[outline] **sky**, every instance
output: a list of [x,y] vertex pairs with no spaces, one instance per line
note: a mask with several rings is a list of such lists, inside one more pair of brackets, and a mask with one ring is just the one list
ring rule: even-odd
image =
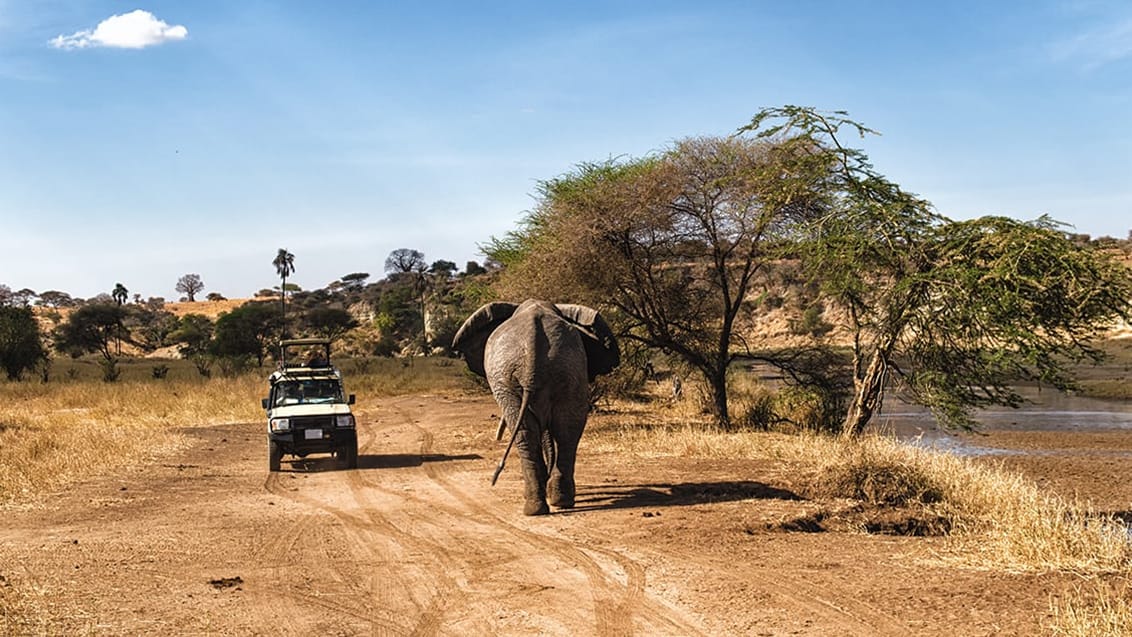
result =
[[175,282],[182,274],[199,273],[207,291],[237,299],[278,284],[272,261],[280,247],[295,255],[293,282],[313,290],[355,271],[383,277],[385,257],[395,248],[419,249],[428,261],[483,262],[482,244],[509,231],[534,206],[538,184],[585,162],[646,155],[685,137],[732,134],[761,108],[791,104],[843,111],[882,135],[849,141],[869,155],[876,169],[955,220],[993,214],[1028,220],[1046,214],[1083,234],[1127,238],[1132,227],[1132,4],[1123,0],[781,1],[366,2],[0,0],[0,283],[16,289],[59,290],[84,299],[125,284],[132,294],[176,300]]

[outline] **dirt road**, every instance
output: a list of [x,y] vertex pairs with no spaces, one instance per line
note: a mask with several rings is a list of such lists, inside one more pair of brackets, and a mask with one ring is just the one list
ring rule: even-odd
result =
[[758,463],[621,457],[580,451],[578,509],[537,518],[521,516],[519,472],[511,465],[494,488],[488,482],[503,445],[494,441],[495,405],[487,398],[409,396],[361,409],[359,469],[335,471],[326,458],[283,464],[284,472],[268,474],[261,422],[192,429],[193,444],[180,455],[127,472],[108,466],[104,478],[74,486],[42,508],[6,511],[0,534],[0,586],[28,618],[19,629],[32,634],[393,635],[1029,635],[1041,632],[1051,598],[1071,585],[1065,579],[956,570],[932,557],[941,540],[847,533],[787,533],[769,530],[773,523],[801,515],[815,506],[799,496],[788,468]]

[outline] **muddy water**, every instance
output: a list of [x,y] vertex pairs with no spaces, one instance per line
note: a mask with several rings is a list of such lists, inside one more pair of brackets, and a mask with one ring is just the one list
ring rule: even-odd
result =
[[[1132,431],[1132,401],[1108,401],[1061,394],[1050,390],[1040,391],[1027,389],[1019,392],[1030,402],[1017,409],[996,407],[978,411],[974,416],[980,426],[979,431],[988,433],[996,431],[1085,432],[1121,430]],[[891,399],[869,425],[876,431],[894,434],[899,438],[918,445],[971,455],[1027,453],[1022,451],[995,448],[979,433],[957,433],[940,428],[926,409]]]

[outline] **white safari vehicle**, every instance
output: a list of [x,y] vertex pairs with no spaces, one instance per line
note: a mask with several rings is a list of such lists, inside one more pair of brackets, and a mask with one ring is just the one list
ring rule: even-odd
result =
[[337,459],[339,468],[352,469],[357,467],[357,440],[354,417],[349,406],[355,403],[355,395],[345,395],[340,371],[332,365],[330,357],[330,341],[326,339],[306,338],[280,341],[279,367],[269,378],[270,394],[261,401],[267,416],[268,431],[268,463],[270,471],[280,471],[282,455],[288,454],[302,458],[311,453],[330,453]]

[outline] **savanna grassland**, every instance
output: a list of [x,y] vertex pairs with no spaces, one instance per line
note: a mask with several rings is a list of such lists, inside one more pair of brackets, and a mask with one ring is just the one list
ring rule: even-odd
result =
[[[602,400],[581,446],[578,509],[538,521],[518,515],[518,472],[510,468],[494,490],[486,484],[504,444],[493,441],[494,403],[451,359],[347,361],[348,391],[357,394],[361,456],[358,471],[329,471],[317,460],[295,463],[280,474],[267,475],[261,429],[263,374],[202,379],[189,364],[171,361],[165,379],[153,378],[151,361],[130,362],[117,383],[101,383],[93,363],[59,363],[53,381],[0,384],[0,497],[7,521],[0,560],[0,632],[7,634],[296,634],[335,627],[339,634],[483,634],[1009,634],[1118,635],[1132,629],[1127,593],[1132,554],[1125,525],[1132,489],[1057,480],[1066,453],[1009,461],[937,453],[876,436],[852,443],[812,434],[712,430],[692,387],[677,401],[656,383],[639,400]],[[1104,443],[1111,453],[1132,453],[1132,438],[1113,432]]]

